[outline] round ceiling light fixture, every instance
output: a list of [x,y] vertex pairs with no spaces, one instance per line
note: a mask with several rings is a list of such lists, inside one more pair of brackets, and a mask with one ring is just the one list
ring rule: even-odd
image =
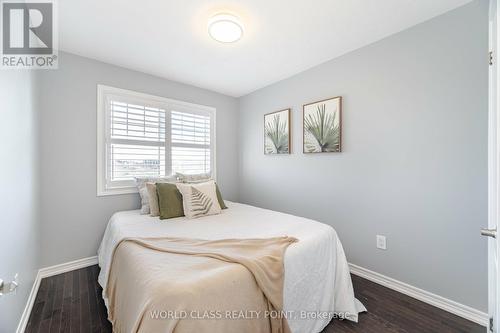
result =
[[210,36],[214,39],[219,42],[226,43],[232,43],[237,41],[242,38],[243,32],[243,27],[241,23],[236,16],[229,14],[217,14],[210,19],[208,23],[208,32]]

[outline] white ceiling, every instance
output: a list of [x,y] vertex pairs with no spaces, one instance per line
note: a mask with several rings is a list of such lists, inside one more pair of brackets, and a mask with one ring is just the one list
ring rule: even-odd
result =
[[[59,0],[59,14],[60,48],[65,51],[166,78],[238,97],[358,48],[470,2],[471,0],[244,0],[144,0],[139,1],[123,0]],[[226,45],[212,40],[207,33],[207,20],[217,12],[231,12],[239,16],[245,27],[245,34],[238,43]]]

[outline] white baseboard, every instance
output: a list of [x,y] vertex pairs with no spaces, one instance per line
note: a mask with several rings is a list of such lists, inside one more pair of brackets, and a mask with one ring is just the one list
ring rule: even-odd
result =
[[17,328],[16,333],[24,333],[36,298],[41,281],[44,278],[60,274],[94,265],[98,263],[98,259],[97,256],[94,256],[73,261],[40,269],[37,274],[30,293],[28,299],[26,306],[22,314],[19,324]]
[[98,260],[97,256],[92,256],[94,257],[89,257],[65,263],[44,268],[40,269],[39,273],[41,278],[49,277],[60,274],[94,265],[98,264]]
[[34,281],[33,284],[32,288],[28,297],[27,303],[22,314],[20,321],[17,328],[16,333],[24,333],[25,330],[29,319],[29,317],[35,301],[41,281],[40,272],[38,271]]
[[351,273],[381,285],[436,307],[466,319],[486,327],[488,326],[489,317],[488,314],[478,310],[443,297],[394,279],[353,264],[349,263]]

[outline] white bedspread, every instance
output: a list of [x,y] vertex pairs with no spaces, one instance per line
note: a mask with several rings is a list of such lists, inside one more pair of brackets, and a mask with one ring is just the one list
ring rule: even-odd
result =
[[341,243],[332,227],[312,220],[242,204],[226,201],[228,208],[220,214],[189,220],[184,217],[166,220],[161,220],[145,215],[140,215],[139,210],[118,212],[113,215],[109,222],[99,249],[99,264],[101,268],[99,283],[105,289],[113,252],[121,240],[128,237],[182,237],[212,240],[234,238],[262,238],[284,236],[295,236],[299,241],[288,248],[285,255],[284,311],[288,313],[288,323],[293,333],[320,332],[328,324],[333,313],[348,313],[347,319],[357,321],[359,312],[366,311],[363,305],[355,298],[346,258]]

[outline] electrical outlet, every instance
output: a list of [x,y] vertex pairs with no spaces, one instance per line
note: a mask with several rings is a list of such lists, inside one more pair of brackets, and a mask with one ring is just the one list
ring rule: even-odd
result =
[[386,242],[386,237],[382,235],[376,235],[376,245],[378,249],[386,250],[387,249]]

